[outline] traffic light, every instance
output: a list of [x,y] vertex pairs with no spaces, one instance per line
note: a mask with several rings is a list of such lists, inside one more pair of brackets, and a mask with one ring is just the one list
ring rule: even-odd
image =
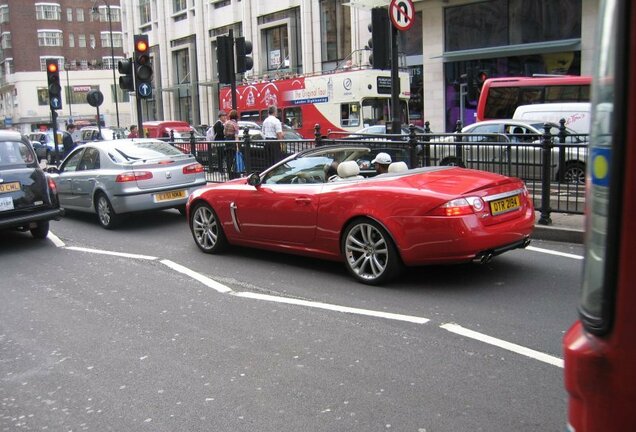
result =
[[61,96],[62,89],[60,82],[59,69],[58,65],[57,60],[51,59],[47,59],[46,62],[47,75],[48,91],[49,101],[51,110],[58,110],[62,109],[62,94]]
[[368,28],[372,36],[367,45],[372,49],[372,53],[369,58],[370,63],[374,69],[391,69],[391,33],[390,20],[386,8],[372,8],[371,23]]
[[148,35],[134,35],[134,81],[137,95],[142,98],[148,98],[152,96],[152,87],[151,83],[153,71],[150,61]]
[[253,68],[253,60],[251,56],[252,52],[252,41],[247,40],[243,37],[239,37],[235,39],[236,49],[236,73],[243,73]]
[[233,40],[228,36],[218,36],[216,40],[217,46],[216,48],[217,52],[217,67],[219,82],[223,84],[231,84],[233,79],[232,74],[232,65],[234,61],[233,52]]
[[119,85],[122,90],[135,91],[133,71],[133,58],[121,60],[118,63],[118,70],[120,74],[122,74],[119,78]]

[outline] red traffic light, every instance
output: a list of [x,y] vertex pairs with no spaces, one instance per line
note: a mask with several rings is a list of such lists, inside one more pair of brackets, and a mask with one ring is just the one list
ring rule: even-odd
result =
[[55,63],[48,63],[47,65],[47,69],[49,73],[54,73],[58,72],[58,65]]

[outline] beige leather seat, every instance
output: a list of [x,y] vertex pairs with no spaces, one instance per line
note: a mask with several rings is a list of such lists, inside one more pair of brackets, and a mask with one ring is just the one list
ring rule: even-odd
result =
[[404,172],[408,170],[409,169],[406,163],[402,161],[398,161],[400,162],[394,162],[389,165],[388,169],[388,173],[395,173]]
[[356,161],[343,161],[338,165],[337,172],[338,176],[332,181],[337,181],[359,179],[364,179],[364,176],[359,175],[360,169]]

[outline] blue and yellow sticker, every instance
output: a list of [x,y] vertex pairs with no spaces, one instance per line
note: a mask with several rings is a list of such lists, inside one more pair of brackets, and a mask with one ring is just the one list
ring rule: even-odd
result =
[[597,147],[591,149],[591,158],[592,164],[591,168],[592,184],[598,186],[609,187],[610,182],[610,173],[611,149],[606,147],[601,148]]

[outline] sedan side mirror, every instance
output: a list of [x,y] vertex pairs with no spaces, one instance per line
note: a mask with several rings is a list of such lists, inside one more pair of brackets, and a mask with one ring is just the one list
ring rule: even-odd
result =
[[261,183],[261,181],[260,174],[255,172],[255,173],[250,174],[247,179],[247,183],[252,186],[256,187],[260,185]]

